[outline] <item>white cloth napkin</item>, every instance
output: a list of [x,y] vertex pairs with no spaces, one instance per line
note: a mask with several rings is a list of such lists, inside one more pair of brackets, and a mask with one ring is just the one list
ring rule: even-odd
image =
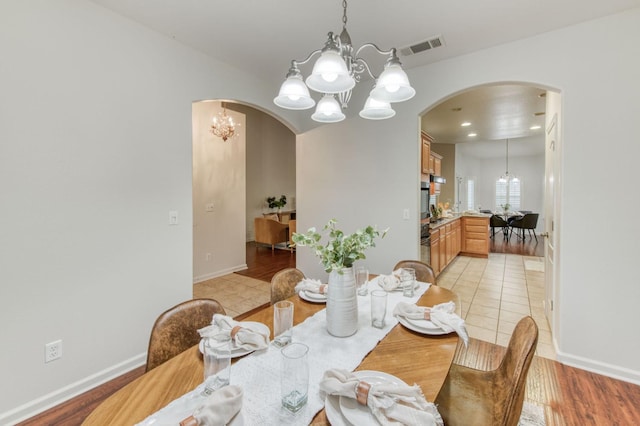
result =
[[[370,384],[367,400],[367,405],[375,417],[383,426],[404,424],[402,425],[440,426],[444,425],[443,421],[434,404],[426,401],[419,386],[417,385],[410,386],[402,384]],[[342,396],[356,399],[356,387],[360,381],[354,374],[342,369],[331,369],[326,371],[320,384],[321,395],[325,394]]]
[[301,291],[305,291],[320,294],[326,294],[328,286],[327,284],[323,284],[320,280],[310,279],[305,278],[297,284],[295,288],[295,292],[298,293]]
[[378,283],[385,291],[390,292],[396,290],[400,285],[401,281],[401,277],[403,270],[400,268],[392,272],[393,273],[389,275],[382,275],[382,274],[377,277]]
[[466,347],[468,343],[468,335],[465,327],[465,323],[463,319],[455,313],[455,303],[452,301],[436,305],[431,308],[427,307],[418,306],[404,302],[400,302],[394,307],[393,316],[401,316],[410,319],[425,319],[425,312],[430,314],[429,320],[446,332],[450,332],[455,331],[463,340]]
[[240,411],[242,404],[243,390],[238,386],[229,385],[214,391],[206,400],[203,404],[194,411],[193,415],[180,422],[180,426],[190,426],[194,425],[203,426],[226,426],[236,414]]
[[198,330],[202,338],[214,336],[220,334],[228,334],[233,338],[236,348],[241,348],[247,350],[259,350],[267,348],[269,344],[269,334],[265,335],[258,332],[242,326],[242,322],[234,321],[231,317],[220,314],[214,314],[211,325]]

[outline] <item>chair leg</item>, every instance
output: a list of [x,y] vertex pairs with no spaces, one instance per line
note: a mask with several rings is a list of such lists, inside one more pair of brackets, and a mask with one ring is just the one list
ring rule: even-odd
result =
[[535,234],[535,229],[533,229],[533,234],[535,238],[536,242],[538,242],[536,232]]
[[274,252],[275,245],[273,243],[272,246],[272,252]]

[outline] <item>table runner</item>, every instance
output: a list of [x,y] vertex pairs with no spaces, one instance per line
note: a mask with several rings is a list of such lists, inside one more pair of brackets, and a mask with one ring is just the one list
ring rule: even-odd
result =
[[[398,322],[392,313],[395,306],[399,301],[416,303],[422,294],[429,288],[430,284],[420,282],[413,298],[404,297],[401,291],[388,293],[387,308],[384,329],[378,329],[370,326],[370,296],[358,296],[358,330],[353,336],[342,338],[331,336],[326,329],[326,309],[321,310],[293,328],[293,341],[303,343],[309,346],[309,378],[308,403],[296,413],[291,413],[281,406],[280,386],[281,368],[281,358],[280,349],[270,344],[268,349],[248,355],[231,366],[231,384],[241,386],[244,392],[243,405],[240,415],[235,418],[231,425],[240,424],[245,426],[271,424],[296,425],[307,425],[324,406],[324,402],[319,393],[319,384],[325,371],[331,368],[340,368],[352,371],[361,363],[364,358],[391,330]],[[175,425],[192,413],[206,398],[201,395],[205,384],[201,384],[192,391],[175,400],[143,421],[138,425]]]

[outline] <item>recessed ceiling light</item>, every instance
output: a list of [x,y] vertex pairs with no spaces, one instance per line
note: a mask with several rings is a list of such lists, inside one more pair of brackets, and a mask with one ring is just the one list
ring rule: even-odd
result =
[[530,129],[531,130],[537,130],[541,128],[541,126],[539,125],[533,125],[535,126],[531,126]]
[[475,133],[470,133],[469,132],[468,137],[474,137],[478,135]]
[[462,125],[460,126],[465,127],[469,126],[472,124],[469,122],[464,122],[460,124]]

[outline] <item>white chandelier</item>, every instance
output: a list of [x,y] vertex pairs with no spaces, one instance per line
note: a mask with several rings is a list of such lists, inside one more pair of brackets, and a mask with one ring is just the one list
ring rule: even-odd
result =
[[[354,52],[347,29],[347,1],[343,0],[343,28],[339,37],[330,32],[324,48],[313,51],[302,61],[292,60],[290,68],[277,96],[274,100],[275,104],[285,109],[300,110],[312,108],[315,104],[309,93],[308,88],[323,94],[311,119],[325,123],[339,122],[345,118],[342,109],[347,107],[353,89],[360,80],[361,74],[366,71],[376,83],[359,115],[364,118],[376,120],[390,118],[395,115],[395,111],[391,108],[390,103],[405,101],[415,96],[415,91],[411,86],[398,58],[395,47],[385,52],[372,43],[366,43]],[[358,55],[365,47],[371,47],[381,55],[389,55],[383,72],[376,78],[366,61]],[[298,66],[308,63],[316,54],[320,54],[313,67],[311,75],[304,80]]]
[[238,124],[234,123],[233,118],[227,115],[226,111],[226,107],[222,103],[223,110],[224,111],[220,112],[212,119],[213,123],[211,126],[210,131],[216,136],[222,138],[226,142],[230,138],[237,136],[236,129]]

